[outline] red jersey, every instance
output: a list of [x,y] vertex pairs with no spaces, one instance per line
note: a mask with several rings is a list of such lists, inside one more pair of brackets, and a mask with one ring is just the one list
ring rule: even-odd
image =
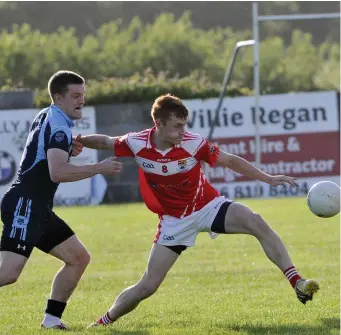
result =
[[216,163],[219,153],[219,148],[213,145],[200,135],[186,132],[180,144],[172,147],[163,151],[157,149],[151,140],[155,128],[151,128],[137,133],[129,133],[116,139],[114,146],[115,156],[122,157],[130,156],[134,158],[139,166],[140,190],[147,207],[152,211],[160,216],[165,214],[179,218],[187,216],[194,212],[199,210],[220,194],[208,183],[202,170],[201,161],[206,162],[212,166]]

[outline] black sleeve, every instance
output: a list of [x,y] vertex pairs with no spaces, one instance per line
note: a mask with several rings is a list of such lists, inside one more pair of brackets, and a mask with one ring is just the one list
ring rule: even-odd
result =
[[48,146],[48,149],[56,148],[59,149],[69,152],[70,147],[71,143],[71,137],[70,135],[70,140],[67,134],[63,131],[59,131],[61,130],[57,131],[51,136]]

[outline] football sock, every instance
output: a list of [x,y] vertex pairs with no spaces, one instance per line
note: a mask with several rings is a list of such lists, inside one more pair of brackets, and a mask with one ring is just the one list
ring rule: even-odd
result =
[[292,287],[295,288],[296,283],[301,277],[297,272],[296,268],[293,266],[291,267],[290,267],[284,271],[283,272],[286,277],[289,281]]
[[47,307],[45,311],[45,313],[49,314],[56,317],[61,318],[62,315],[65,309],[67,304],[66,302],[62,302],[51,299],[50,298],[47,302]]
[[61,323],[61,319],[55,316],[51,315],[47,313],[46,312],[42,323],[47,328],[51,327],[62,324]]
[[109,312],[108,312],[105,314],[96,321],[96,323],[101,324],[107,325],[114,322],[114,321],[110,319],[109,314]]
[[47,302],[47,306],[45,312],[43,323],[45,326],[49,327],[60,324],[61,322],[61,317],[64,311],[67,304],[68,303],[58,301],[51,299],[50,298]]

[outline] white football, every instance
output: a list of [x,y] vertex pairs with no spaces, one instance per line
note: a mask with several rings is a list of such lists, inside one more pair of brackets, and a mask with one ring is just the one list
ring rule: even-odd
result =
[[307,196],[307,200],[308,206],[313,214],[319,217],[326,218],[332,217],[336,215],[340,212],[340,187],[336,183],[328,181],[322,181],[313,185],[310,189]]

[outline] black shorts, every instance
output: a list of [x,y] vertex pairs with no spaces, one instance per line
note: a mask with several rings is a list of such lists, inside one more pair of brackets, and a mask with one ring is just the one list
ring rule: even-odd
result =
[[0,244],[0,251],[10,251],[24,256],[28,258],[35,247],[48,254],[53,248],[66,240],[74,234],[73,230],[61,219],[55,214],[49,206],[37,200],[10,194],[6,194],[2,200],[1,207],[1,219],[3,223],[3,229]]
[[222,234],[226,234],[225,225],[225,221],[226,213],[229,207],[233,202],[233,201],[226,199],[226,200],[221,206],[213,222],[211,227],[211,231],[217,233]]

